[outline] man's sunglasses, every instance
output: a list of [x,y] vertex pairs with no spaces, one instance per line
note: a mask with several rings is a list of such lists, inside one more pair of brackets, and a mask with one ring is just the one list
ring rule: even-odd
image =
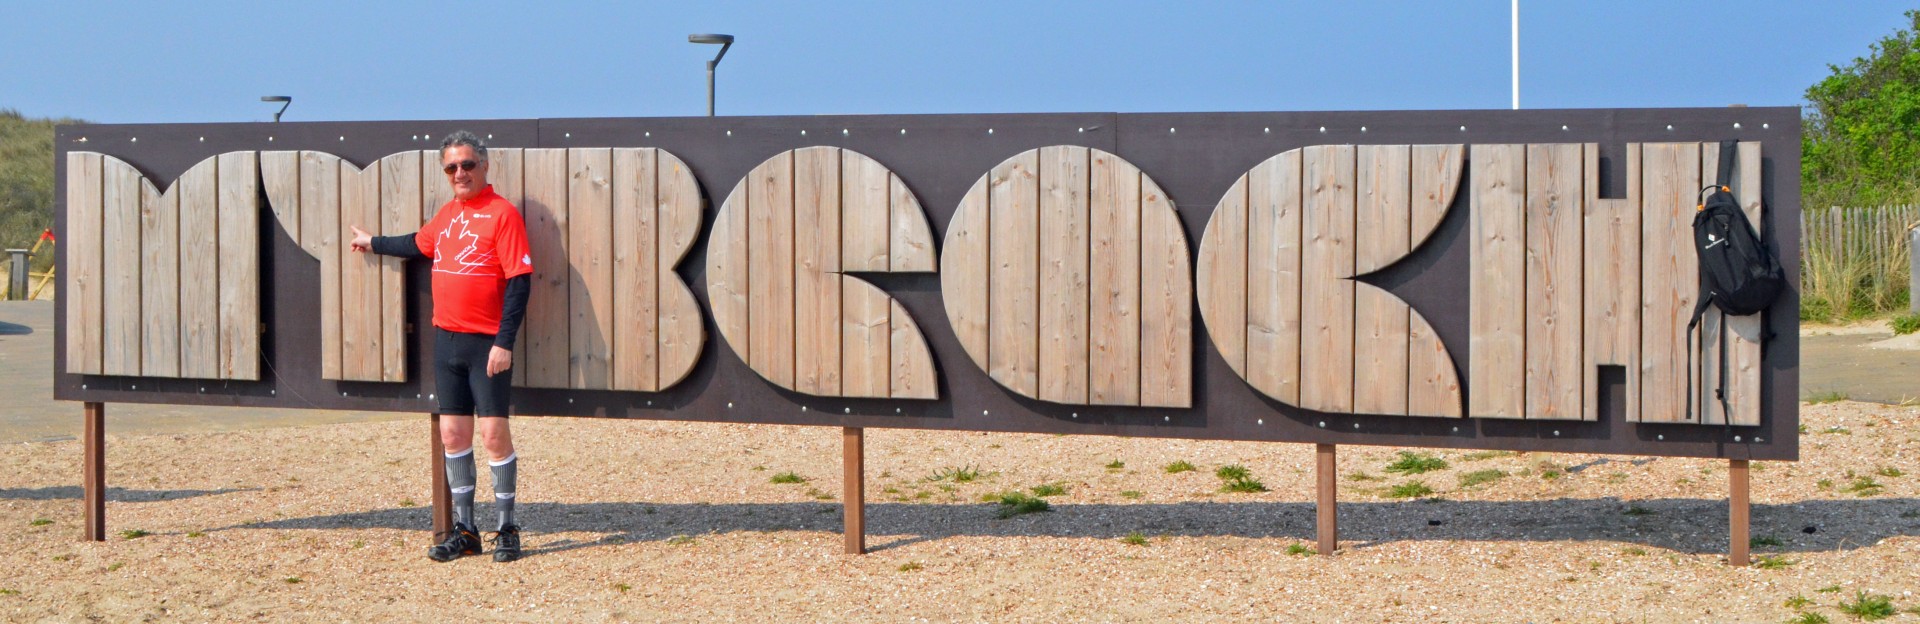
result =
[[454,173],[456,169],[471,172],[479,163],[474,160],[465,160],[457,163],[449,164],[444,165],[443,170],[445,173],[450,175]]

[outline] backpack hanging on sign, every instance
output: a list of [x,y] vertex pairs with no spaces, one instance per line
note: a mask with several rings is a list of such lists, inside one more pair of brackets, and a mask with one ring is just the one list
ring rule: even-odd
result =
[[[1699,301],[1687,328],[1689,338],[1708,309],[1714,306],[1730,317],[1748,315],[1766,311],[1784,288],[1784,274],[1778,262],[1756,231],[1730,189],[1730,180],[1738,142],[1729,140],[1721,142],[1716,184],[1701,189],[1704,196],[1692,224],[1699,271]],[[1730,413],[1725,392],[1727,365],[1719,366],[1719,388],[1714,391],[1724,413]],[[1691,383],[1693,376],[1692,349],[1688,349],[1687,412],[1690,420],[1694,402]],[[1720,362],[1726,361],[1725,322],[1719,328]]]

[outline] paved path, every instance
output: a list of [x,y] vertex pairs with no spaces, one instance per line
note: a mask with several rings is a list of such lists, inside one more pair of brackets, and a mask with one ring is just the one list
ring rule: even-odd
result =
[[[25,302],[0,301],[0,443],[69,439],[81,433],[80,405],[52,399],[53,304],[45,301]],[[1866,348],[1866,344],[1886,338],[1892,334],[1802,336],[1802,397],[1837,393],[1851,400],[1896,403],[1920,398],[1920,351],[1903,351]],[[421,418],[420,414],[162,405],[114,404],[108,407],[108,431],[110,435],[197,432]]]
[[[54,307],[50,301],[0,301],[0,443],[72,439],[81,433],[82,424],[80,403],[54,400],[52,394]],[[108,435],[181,433],[421,418],[422,414],[196,406],[109,404],[107,414]]]

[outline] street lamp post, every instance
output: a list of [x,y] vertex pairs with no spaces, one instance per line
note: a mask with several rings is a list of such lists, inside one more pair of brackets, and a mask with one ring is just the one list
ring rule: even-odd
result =
[[713,59],[707,62],[707,113],[709,117],[714,116],[714,79],[715,69],[735,39],[733,35],[721,34],[693,34],[688,37],[689,43],[704,44],[719,44],[723,46]]
[[293,97],[281,95],[279,96],[264,96],[259,99],[263,102],[267,102],[272,103],[277,102],[282,104],[281,108],[274,113],[274,122],[279,122],[282,114],[290,105]]

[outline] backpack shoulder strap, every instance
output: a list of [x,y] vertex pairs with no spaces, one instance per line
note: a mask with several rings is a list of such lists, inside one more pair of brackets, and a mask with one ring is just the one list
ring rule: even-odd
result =
[[1717,172],[1716,184],[1721,187],[1726,187],[1731,184],[1732,172],[1737,156],[1737,140],[1729,139],[1721,142]]

